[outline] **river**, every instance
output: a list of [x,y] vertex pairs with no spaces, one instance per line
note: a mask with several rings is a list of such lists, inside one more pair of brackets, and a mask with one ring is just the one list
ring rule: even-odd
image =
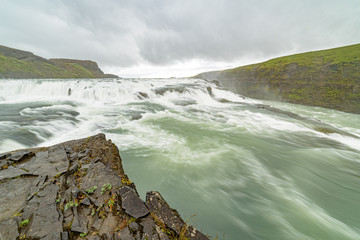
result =
[[218,239],[245,240],[259,239],[274,240],[288,239],[325,240],[360,239],[360,115],[341,112],[329,109],[245,98],[200,79],[157,79],[55,80],[0,80],[0,152],[23,148],[50,145],[73,139],[81,138],[102,132],[118,146],[125,171],[136,185],[143,200],[147,191],[156,190],[193,225],[214,238],[218,235]]

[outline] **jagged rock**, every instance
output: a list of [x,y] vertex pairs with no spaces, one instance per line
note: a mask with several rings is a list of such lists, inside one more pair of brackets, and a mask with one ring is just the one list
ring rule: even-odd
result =
[[145,216],[150,213],[148,209],[133,189],[127,186],[123,186],[120,190],[120,194],[122,201],[122,207],[125,211],[126,213],[135,218],[140,218]]
[[86,197],[85,199],[81,201],[81,204],[88,206],[91,206],[91,202],[89,197]]
[[208,237],[206,236],[202,233],[196,229],[192,226],[188,226],[188,227],[186,231],[185,237],[191,240],[208,240]]
[[140,99],[148,99],[149,97],[147,93],[142,92],[138,92],[138,94],[140,97]]
[[187,225],[176,210],[171,208],[159,193],[155,191],[147,192],[146,198],[146,202],[149,209],[156,218],[156,219],[164,224],[172,230],[176,232],[176,234],[180,235],[185,233],[186,237],[191,240],[205,240],[209,238],[191,226],[187,226]]
[[118,224],[121,221],[117,217],[111,214],[109,214],[105,219],[100,229],[99,233],[100,235],[112,232],[116,229]]
[[159,237],[155,227],[156,225],[152,217],[148,216],[147,217],[141,220],[141,224],[143,228],[143,234],[142,239],[146,239],[159,240]]
[[96,235],[94,236],[90,236],[86,239],[91,240],[100,240],[102,239],[98,236]]
[[22,175],[28,174],[26,173],[28,172],[22,169],[19,169],[12,166],[9,166],[7,169],[7,171],[1,171],[0,174],[0,182],[4,182],[5,180],[14,179],[20,177]]
[[14,161],[16,161],[14,162],[19,161],[25,158],[26,157],[33,155],[33,153],[29,151],[25,150],[26,151],[22,151],[16,152],[17,153],[11,155],[10,160]]
[[156,232],[158,233],[159,237],[160,240],[169,240],[169,237],[163,232],[159,226],[155,226]]
[[69,240],[69,236],[68,232],[62,232],[61,235],[61,240]]
[[178,234],[180,234],[182,229],[185,225],[185,223],[180,217],[176,210],[172,209],[158,192],[152,191],[153,192],[148,192],[146,196],[146,202],[149,209],[154,215],[168,227],[174,231]]
[[[35,181],[35,178],[15,178],[17,179],[12,179],[0,184],[0,223],[11,218],[15,215],[22,209],[26,206],[26,200],[29,193],[28,192],[31,186],[33,181]],[[0,174],[2,174],[1,170]]]
[[[24,216],[33,214],[33,217],[29,224],[30,225],[26,235],[33,238],[44,238],[47,236],[51,236],[55,233],[58,233],[60,237],[60,232],[62,232],[62,218],[59,214],[56,207],[56,201],[58,186],[50,183],[51,184],[46,185],[43,190],[38,193],[34,198],[29,201],[38,207],[34,209],[24,208]],[[53,240],[54,238],[48,238]],[[56,240],[60,238],[55,238]]]
[[17,168],[26,170],[28,175],[29,174],[40,176],[45,176],[54,177],[60,175],[68,170],[69,162],[65,150],[60,146],[54,146],[45,151],[40,151],[35,154],[35,157],[32,158],[31,161],[27,161],[16,166]]
[[139,226],[136,222],[132,222],[129,224],[129,228],[134,232],[137,232],[139,230]]
[[102,239],[105,240],[114,240],[113,234],[109,233],[105,233],[103,234],[102,235]]
[[183,100],[178,100],[174,101],[174,104],[177,105],[182,106],[186,106],[193,105],[197,103],[195,100],[191,99],[181,99]]
[[12,155],[8,153],[3,153],[1,154],[0,155],[0,160],[5,159],[6,159]]
[[[81,239],[86,235],[86,239],[121,239],[138,240],[142,239],[165,240],[179,237],[180,229],[186,225],[175,210],[171,209],[159,193],[151,192],[147,197],[147,206],[140,198],[133,183],[129,181],[123,170],[118,150],[114,144],[106,140],[103,133],[86,139],[75,140],[44,148],[29,149],[0,154],[1,162],[8,166],[0,168],[0,240],[10,240],[26,236],[26,239],[53,239],[70,240]],[[192,227],[188,227],[186,232],[190,239],[204,239],[197,236],[204,236]],[[171,235],[167,235],[169,229],[173,231]],[[148,214],[151,210],[153,215]]]
[[87,227],[86,219],[80,214],[77,211],[75,206],[74,210],[74,216],[73,221],[71,227],[71,231],[81,233],[88,232]]
[[100,218],[96,218],[95,222],[93,223],[92,227],[95,231],[99,231],[104,221],[104,220]]
[[125,228],[119,232],[115,233],[115,240],[135,240],[135,239],[132,235],[129,229],[130,228],[125,227],[127,228]]
[[14,219],[10,219],[0,223],[0,240],[5,240],[16,239],[19,235],[17,229],[18,231],[18,226],[16,221]]

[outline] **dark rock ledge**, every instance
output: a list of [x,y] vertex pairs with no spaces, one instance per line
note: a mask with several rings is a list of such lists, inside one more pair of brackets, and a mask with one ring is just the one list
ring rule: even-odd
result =
[[121,160],[117,147],[109,140],[105,140],[105,135],[101,134],[84,139],[76,140],[63,143],[50,147],[21,150],[0,154],[0,240],[29,239],[33,240],[44,239],[54,240],[91,239],[157,240],[164,239],[209,239],[193,227],[186,225],[176,210],[172,209],[158,192],[147,192],[146,204],[140,199],[135,186],[127,177],[122,167]]

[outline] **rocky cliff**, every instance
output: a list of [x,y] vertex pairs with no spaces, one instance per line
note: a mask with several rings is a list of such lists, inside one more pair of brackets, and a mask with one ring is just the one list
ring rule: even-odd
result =
[[66,142],[50,147],[21,150],[0,154],[0,240],[29,239],[47,239],[51,240],[82,239],[122,239],[126,240],[143,239],[197,239],[209,239],[193,227],[186,224],[175,209],[172,209],[158,192],[147,192],[146,203],[141,200],[138,194],[134,183],[129,180],[123,170],[120,156],[117,148],[110,140],[106,140],[103,133],[89,138]]
[[223,86],[237,93],[254,98],[270,100],[279,100],[294,103],[331,108],[347,112],[360,113],[360,44],[332,49],[299,54],[273,59],[266,62],[236,68],[227,70],[203,73],[195,77],[218,81]]
[[0,46],[0,78],[11,78],[16,79],[21,78],[25,79],[30,78],[118,78],[118,76],[110,74],[104,74],[95,62],[87,60],[61,59],[47,59],[34,55],[33,53],[16,49]]

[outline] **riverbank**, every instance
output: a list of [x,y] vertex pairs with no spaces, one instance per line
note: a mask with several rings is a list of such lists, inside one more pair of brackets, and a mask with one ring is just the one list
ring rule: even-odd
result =
[[0,154],[0,213],[0,239],[108,239],[194,239],[209,239],[193,227],[187,225],[176,210],[171,208],[158,192],[148,192],[146,196],[146,204],[141,200],[135,186],[124,172],[121,159],[117,148],[111,141],[106,139],[104,134],[99,134],[88,138],[61,143],[51,147],[26,149]]
[[331,49],[298,54],[272,59],[266,62],[249,65],[226,70],[202,73],[194,77],[214,81],[234,92],[248,97],[267,100],[274,100],[305,105],[329,108],[352,113],[360,114],[360,75],[359,71],[360,65],[360,44]]

